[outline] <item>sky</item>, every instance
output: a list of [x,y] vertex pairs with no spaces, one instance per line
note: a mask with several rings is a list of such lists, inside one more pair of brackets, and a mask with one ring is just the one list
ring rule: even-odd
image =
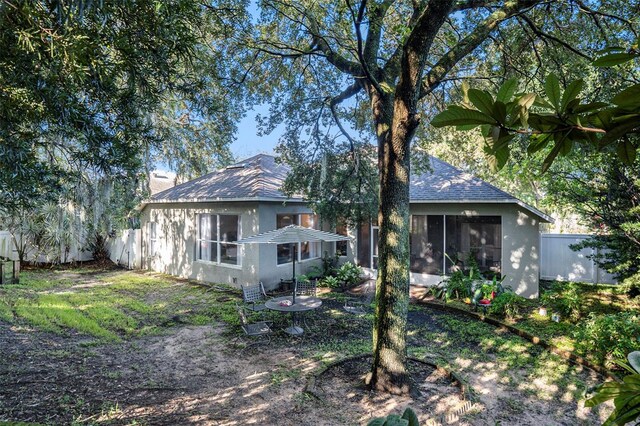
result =
[[244,118],[239,124],[235,142],[231,144],[230,148],[233,155],[238,161],[261,153],[270,154],[274,154],[274,149],[277,144],[278,140],[282,133],[282,128],[278,127],[270,134],[261,137],[257,135],[257,124],[255,118],[258,113],[265,115],[268,111],[268,106],[259,106],[248,112]]

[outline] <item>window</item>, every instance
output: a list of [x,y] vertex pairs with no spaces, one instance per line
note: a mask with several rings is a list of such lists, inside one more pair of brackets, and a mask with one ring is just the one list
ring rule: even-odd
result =
[[157,254],[158,250],[157,226],[157,222],[150,222],[149,225],[149,254],[150,256],[154,256]]
[[441,275],[443,272],[444,248],[444,215],[411,215],[410,243],[410,271],[416,273],[422,273],[436,275]]
[[[336,243],[335,252],[337,256],[347,256],[348,241],[338,241]],[[336,227],[336,233],[340,235],[348,236],[347,228],[346,224],[339,222]]]
[[199,214],[197,220],[198,226],[197,249],[197,259],[223,264],[238,265],[240,264],[239,248],[237,243],[239,232],[239,215],[234,215]]
[[446,216],[446,253],[451,260],[447,260],[447,272],[452,269],[452,259],[456,264],[464,269],[468,269],[472,266],[477,266],[485,276],[500,275],[501,271],[501,216]]
[[[434,275],[449,274],[457,268],[467,270],[473,266],[478,268],[487,278],[501,274],[501,264],[502,236],[500,216],[474,216],[412,215],[410,233],[410,272]],[[378,268],[378,237],[379,229],[376,222],[363,223],[358,231],[358,256],[361,266]]]
[[[320,256],[320,242],[301,242],[303,243],[277,244],[277,265],[293,262],[294,253],[297,253],[297,261],[316,258]],[[319,222],[317,216],[312,214],[278,214],[276,218],[276,225],[278,229],[293,224],[315,229],[319,228]]]

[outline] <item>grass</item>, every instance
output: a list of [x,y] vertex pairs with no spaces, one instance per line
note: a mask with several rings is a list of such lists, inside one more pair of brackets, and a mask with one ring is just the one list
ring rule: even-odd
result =
[[119,341],[125,338],[157,333],[165,327],[179,322],[196,325],[210,324],[217,321],[236,322],[233,299],[226,302],[216,301],[224,295],[230,295],[225,291],[208,291],[184,281],[160,274],[117,270],[99,270],[87,268],[70,272],[43,269],[22,271],[20,284],[0,287],[0,320],[14,324],[32,327],[61,334],[74,332],[91,336],[101,341]]

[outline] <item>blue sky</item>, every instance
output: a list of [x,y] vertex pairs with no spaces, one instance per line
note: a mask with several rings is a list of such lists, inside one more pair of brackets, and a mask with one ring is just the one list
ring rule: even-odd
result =
[[271,134],[262,136],[257,136],[257,124],[255,118],[258,113],[264,115],[268,113],[268,106],[257,106],[254,110],[248,111],[245,117],[239,124],[235,142],[231,144],[230,148],[232,153],[237,160],[241,160],[260,153],[273,154],[278,141],[282,133],[281,127],[276,128]]

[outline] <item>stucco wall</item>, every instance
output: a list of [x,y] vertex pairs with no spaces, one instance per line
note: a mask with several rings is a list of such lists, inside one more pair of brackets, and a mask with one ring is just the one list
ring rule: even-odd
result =
[[[515,292],[523,297],[532,298],[538,297],[539,277],[539,221],[536,216],[514,204],[490,204],[486,205],[472,204],[446,204],[411,204],[410,214],[449,215],[489,215],[502,217],[502,274],[506,276],[504,283],[512,287]],[[435,284],[443,279],[439,276],[411,273],[411,281],[415,284]]]
[[[159,272],[206,282],[226,283],[234,286],[262,281],[268,289],[277,286],[282,278],[292,278],[292,263],[277,265],[276,244],[249,244],[240,246],[241,265],[220,265],[213,262],[196,260],[197,214],[205,213],[216,214],[234,214],[240,216],[240,238],[275,229],[276,225],[276,214],[285,213],[312,213],[309,208],[300,203],[290,203],[286,205],[280,203],[235,202],[231,203],[194,203],[152,204],[145,207],[141,215],[143,267]],[[149,256],[149,221],[157,222],[158,254],[154,256]],[[296,275],[307,272],[312,265],[321,265],[320,259],[296,262]]]

